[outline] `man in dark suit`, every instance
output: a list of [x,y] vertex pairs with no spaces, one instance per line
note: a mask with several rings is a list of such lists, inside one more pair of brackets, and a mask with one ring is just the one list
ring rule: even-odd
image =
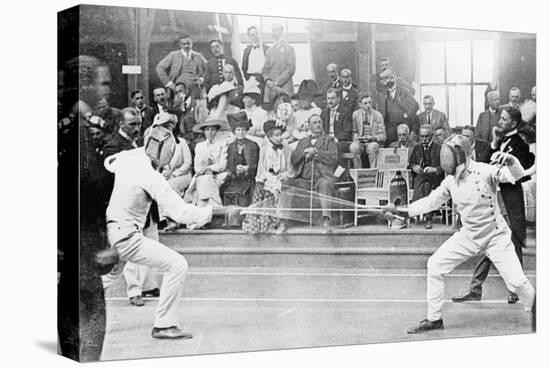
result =
[[[291,156],[292,171],[292,177],[285,181],[283,190],[281,194],[278,206],[283,209],[292,208],[302,208],[310,206],[310,198],[306,196],[304,201],[304,190],[312,190],[320,195],[314,195],[316,203],[319,203],[322,210],[322,224],[324,233],[331,233],[331,202],[327,198],[333,196],[335,179],[334,172],[337,165],[338,150],[336,141],[325,133],[323,129],[323,123],[320,117],[313,114],[310,119],[311,136],[301,139],[297,145]],[[283,233],[288,226],[284,220],[278,228],[278,233]]]
[[353,86],[352,79],[352,72],[348,69],[343,69],[341,72],[342,85],[340,89],[341,95],[341,100],[343,105],[349,110],[353,112],[359,108],[358,103],[359,94],[357,89]]
[[474,133],[475,135],[475,130],[473,126],[467,125],[462,128],[461,134],[469,139],[472,149],[472,159],[478,162],[489,163],[491,154],[491,149],[489,143],[475,138]]
[[148,127],[152,124],[155,114],[156,114],[154,109],[146,104],[142,90],[137,89],[131,92],[130,96],[131,102],[136,111],[141,122],[141,127],[140,134],[143,138],[143,134]]
[[[534,162],[534,156],[529,151],[529,147],[518,134],[517,127],[522,120],[520,111],[513,107],[507,106],[501,110],[499,122],[491,143],[491,154],[497,151],[501,151],[514,155],[525,169],[531,167]],[[525,247],[526,233],[525,206],[521,181],[529,180],[529,176],[514,183],[507,183],[499,185],[503,203],[507,214],[510,225],[512,241],[514,245],[516,253],[522,264],[522,248]],[[492,263],[488,257],[484,257],[476,266],[470,285],[469,291],[463,295],[451,298],[454,302],[477,301],[481,300],[482,290],[482,285],[487,277]],[[519,300],[516,294],[509,292],[508,299],[508,303],[515,303]]]
[[445,131],[446,135],[449,136],[451,132],[447,117],[444,112],[438,110],[434,108],[435,102],[433,96],[429,95],[425,95],[423,101],[424,111],[418,114],[419,125],[421,126],[426,124],[432,126],[432,131],[434,131],[438,128],[442,127]]
[[486,141],[487,143],[491,142],[493,129],[497,126],[500,118],[500,113],[499,109],[500,103],[500,97],[498,91],[490,91],[487,95],[487,101],[489,105],[488,109],[481,113],[479,115],[475,128],[475,138],[481,140]]
[[178,42],[180,49],[171,52],[163,59],[159,63],[156,68],[157,75],[165,87],[173,90],[177,82],[184,82],[189,89],[192,98],[196,99],[200,98],[201,90],[200,86],[203,84],[206,61],[200,53],[192,50],[192,38],[188,35],[184,34],[178,37]]
[[219,84],[224,81],[223,69],[226,64],[232,65],[234,69],[234,75],[239,85],[243,86],[243,79],[237,61],[233,58],[225,55],[223,45],[221,41],[216,39],[210,41],[210,45],[211,51],[214,57],[208,60],[206,64],[204,79],[204,86],[206,94],[214,84]]
[[262,69],[265,63],[266,55],[269,48],[268,46],[260,41],[258,28],[255,26],[250,26],[247,31],[248,36],[251,42],[245,49],[243,53],[242,66],[243,75],[246,80],[249,80],[253,76],[259,83],[260,92],[264,90],[265,83],[262,72]]
[[[338,67],[336,64],[332,63],[327,65],[326,70],[329,81],[321,87],[321,93],[323,97],[326,96],[328,89],[336,89],[340,94],[342,85],[342,80],[340,77]],[[326,108],[326,100],[321,100],[319,108]]]
[[[414,191],[412,201],[416,201],[429,195],[433,189],[439,186],[444,176],[440,163],[440,152],[441,146],[432,140],[432,131],[431,126],[426,124],[420,127],[419,132],[420,143],[414,147],[409,162],[409,169],[413,171]],[[426,220],[425,229],[432,229],[432,213],[425,214]]]
[[159,113],[163,112],[167,112],[170,107],[169,98],[166,87],[159,87],[154,89],[153,90],[153,106],[152,104],[153,112],[153,116]]
[[416,112],[417,113],[419,106],[413,96],[396,84],[395,74],[391,69],[387,69],[380,75],[382,82],[386,87],[386,94],[382,105],[378,109],[383,115],[384,120],[386,124],[386,146],[389,146],[390,143],[397,140],[397,126],[404,123],[408,125],[411,132],[411,136],[417,136],[419,128]]
[[338,147],[339,159],[339,164],[345,167],[345,162],[343,162],[341,158],[343,153],[349,152],[349,147],[353,139],[353,129],[352,114],[350,110],[346,109],[340,101],[339,91],[333,88],[329,88],[326,94],[327,107],[323,109],[320,116],[322,121],[322,127],[325,134],[336,139]]

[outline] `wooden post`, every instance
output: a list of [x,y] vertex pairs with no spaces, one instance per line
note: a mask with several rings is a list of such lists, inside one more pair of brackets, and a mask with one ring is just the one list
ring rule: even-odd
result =
[[357,23],[357,41],[356,45],[357,49],[357,68],[358,72],[357,78],[358,88],[360,92],[366,92],[370,90],[371,72],[372,72],[370,60],[371,54],[371,34],[368,23]]

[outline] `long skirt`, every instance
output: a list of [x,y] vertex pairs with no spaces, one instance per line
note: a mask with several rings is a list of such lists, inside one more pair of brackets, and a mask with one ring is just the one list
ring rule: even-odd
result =
[[[269,215],[257,214],[247,214],[243,220],[242,229],[244,232],[252,234],[265,233],[275,233],[280,221],[277,217]],[[255,186],[251,207],[258,208],[277,208],[277,199],[273,193],[264,189],[264,184],[258,182]]]

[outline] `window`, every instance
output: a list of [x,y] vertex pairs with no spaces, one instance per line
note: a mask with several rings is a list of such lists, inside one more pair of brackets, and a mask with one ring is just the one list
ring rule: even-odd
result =
[[461,41],[426,41],[421,43],[420,83],[421,97],[428,94],[433,96],[436,104],[435,108],[443,111],[447,114],[451,127],[475,124],[478,115],[484,110],[484,92],[492,80],[493,64],[493,40]]
[[[302,80],[307,79],[313,79],[311,56],[311,49],[308,40],[308,27],[309,21],[304,19],[266,17],[255,16],[238,15],[238,26],[241,40],[240,49],[240,54],[237,59],[239,63],[242,61],[242,53],[248,44],[247,29],[251,26],[256,26],[260,30],[260,34],[261,39],[269,39],[272,37],[265,37],[272,33],[271,28],[273,24],[281,24],[284,28],[285,34],[285,38],[294,49],[296,54],[296,70],[293,79],[296,89]],[[293,34],[291,38],[289,34]]]

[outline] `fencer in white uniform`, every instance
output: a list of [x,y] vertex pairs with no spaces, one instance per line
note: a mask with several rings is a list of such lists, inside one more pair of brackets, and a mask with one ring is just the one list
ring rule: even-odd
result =
[[516,254],[511,239],[511,232],[500,212],[497,200],[497,187],[499,183],[515,182],[524,176],[524,171],[518,160],[512,155],[497,151],[492,158],[493,165],[477,162],[470,159],[471,146],[467,138],[454,134],[443,143],[441,151],[441,166],[448,175],[439,186],[430,195],[411,204],[408,209],[391,207],[387,215],[387,219],[392,219],[394,213],[407,214],[412,217],[435,210],[450,199],[456,206],[463,224],[460,230],[443,243],[429,259],[427,265],[427,299],[428,305],[427,318],[418,325],[409,329],[407,333],[417,333],[444,328],[441,313],[444,301],[444,276],[452,271],[457,266],[469,258],[481,254],[486,254],[492,261],[505,282],[508,289],[518,295],[525,309],[535,317],[535,291],[523,271]]
[[108,240],[123,260],[130,262],[155,268],[165,273],[161,286],[159,302],[157,307],[152,336],[159,339],[192,338],[191,334],[179,328],[177,317],[177,307],[188,268],[188,263],[182,255],[153,239],[144,236],[143,230],[152,200],[156,201],[160,209],[174,221],[192,226],[202,226],[209,222],[213,214],[225,214],[225,208],[207,206],[200,208],[183,202],[182,198],[172,189],[159,170],[170,161],[176,147],[174,138],[170,131],[157,125],[146,139],[144,147],[121,152],[106,159],[105,167],[115,174],[114,187],[106,213]]

